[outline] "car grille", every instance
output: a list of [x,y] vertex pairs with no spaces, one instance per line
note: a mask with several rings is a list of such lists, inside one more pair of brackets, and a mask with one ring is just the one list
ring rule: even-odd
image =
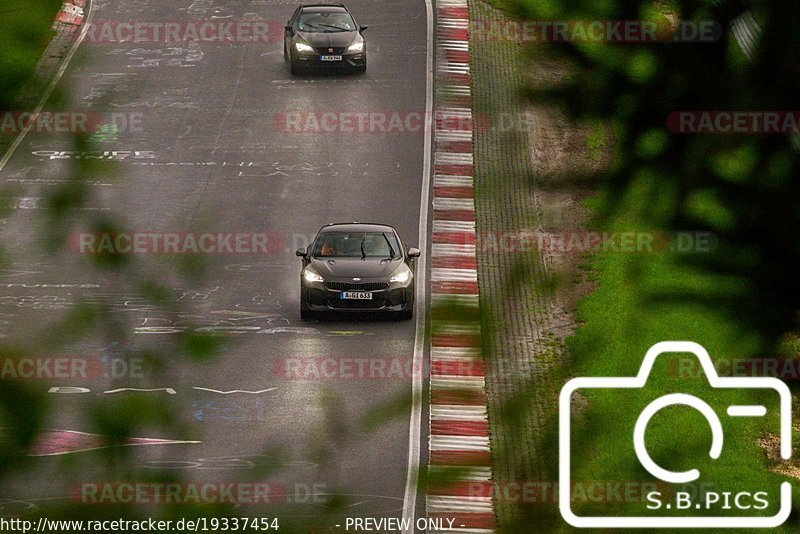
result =
[[332,282],[325,282],[326,289],[340,291],[371,291],[384,290],[388,288],[389,284],[384,282],[364,283],[333,282]]
[[374,300],[337,300],[333,299],[328,301],[331,308],[336,309],[381,309],[386,305],[386,301],[384,299]]
[[343,54],[346,49],[345,47],[316,47],[314,49],[316,53],[323,55],[339,55]]

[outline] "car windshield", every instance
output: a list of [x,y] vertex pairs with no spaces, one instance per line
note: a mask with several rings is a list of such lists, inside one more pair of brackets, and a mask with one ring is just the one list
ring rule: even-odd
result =
[[397,257],[401,251],[394,232],[327,232],[321,235],[316,241],[313,256],[318,257]]
[[347,12],[305,12],[300,15],[298,26],[299,30],[305,32],[316,32],[323,33],[352,31],[356,30],[356,26],[352,17]]

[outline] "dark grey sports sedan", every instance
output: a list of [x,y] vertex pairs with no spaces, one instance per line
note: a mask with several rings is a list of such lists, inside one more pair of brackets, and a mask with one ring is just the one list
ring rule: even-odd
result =
[[284,45],[284,60],[289,62],[292,75],[304,68],[317,67],[348,68],[362,73],[366,71],[366,62],[367,58],[366,43],[362,35],[367,26],[357,24],[353,17],[343,4],[304,4],[297,8],[292,17],[285,26]]
[[312,319],[324,311],[361,312],[393,312],[403,319],[410,319],[413,315],[415,258],[420,257],[420,251],[404,244],[393,227],[387,225],[355,223],[341,223],[324,226],[307,249],[297,249],[296,254],[304,259],[300,278],[301,290],[301,319]]

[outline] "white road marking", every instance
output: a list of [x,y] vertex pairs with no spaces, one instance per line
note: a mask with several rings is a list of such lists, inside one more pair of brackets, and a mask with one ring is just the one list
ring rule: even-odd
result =
[[474,211],[474,204],[473,199],[462,199],[440,198],[434,198],[433,202],[434,208],[444,209],[459,210]]
[[456,420],[479,421],[487,421],[488,419],[486,406],[480,405],[442,405],[440,404],[431,406],[431,416],[433,420]]
[[491,497],[475,496],[432,496],[426,498],[430,512],[435,513],[471,512],[482,513],[491,513]]
[[[472,129],[469,123],[470,128],[463,127],[461,128],[448,128],[449,125],[446,121],[441,127],[437,127],[435,135],[435,139],[437,143],[448,142],[472,142]],[[464,124],[462,125],[467,126],[468,124]],[[471,152],[471,150],[466,152]]]
[[429,438],[430,446],[430,450],[434,450],[483,451],[489,451],[490,449],[488,436],[458,436],[436,435]]
[[[471,177],[465,176],[443,175],[436,175],[434,178],[434,186],[461,187],[473,188],[473,181]],[[468,230],[474,233],[474,221],[468,221],[473,223],[472,227]]]
[[469,117],[473,114],[471,108],[467,107],[452,107],[444,106],[437,109],[437,116],[446,116],[455,115],[465,117]]
[[483,360],[479,349],[455,347],[435,347],[431,349],[431,361],[453,361],[467,363],[481,362]]
[[430,378],[431,389],[438,389],[443,390],[447,389],[458,390],[484,390],[485,386],[485,382],[484,377],[480,376],[470,377],[472,376],[443,376],[437,377],[435,376]]
[[[460,221],[436,220],[433,224],[433,232],[461,232],[473,234],[475,233],[475,221]],[[455,244],[451,246],[461,247],[465,245]],[[451,245],[441,244],[441,246],[449,246]],[[471,254],[474,255],[474,247]],[[440,245],[435,243],[434,247]],[[436,176],[433,180],[437,180]]]
[[[426,270],[427,266],[426,254],[427,250],[428,223],[430,203],[431,157],[432,146],[431,124],[425,127],[424,139],[423,170],[420,204],[420,217],[418,235],[419,248],[424,252],[417,261],[417,278],[415,304],[415,335],[413,365],[420,370],[424,362],[426,315],[426,305],[425,298],[427,282]],[[423,373],[416,373],[412,379],[412,403],[409,424],[409,441],[407,475],[402,514],[403,524],[415,525],[416,521],[416,504],[418,493],[421,439],[423,378]],[[427,32],[426,41],[426,116],[431,117],[433,108],[433,13],[432,0],[425,0]],[[414,527],[403,530],[408,533],[414,533]]]
[[[476,249],[475,245],[436,244],[435,245],[436,249],[432,256],[438,258],[456,259],[469,258],[474,258]],[[475,271],[477,273],[476,269],[469,267],[457,267],[454,269]]]
[[443,152],[437,151],[435,155],[435,160],[436,164],[447,165],[473,165],[473,157],[472,153],[463,153]]
[[443,28],[447,28],[468,29],[469,21],[463,19],[445,18],[441,18],[438,22],[439,27]]
[[460,62],[442,62],[438,67],[438,72],[453,73],[459,73],[468,74],[470,70],[469,64]]
[[436,268],[431,270],[431,281],[456,281],[477,282],[477,271],[474,269],[456,269]]
[[468,41],[446,40],[442,40],[439,44],[439,48],[446,50],[468,51]]
[[265,389],[252,391],[248,390],[239,390],[239,389],[227,391],[223,391],[215,389],[208,388],[202,387],[193,387],[193,389],[198,390],[206,391],[226,395],[234,393],[245,393],[255,395],[272,391],[277,390],[277,387],[273,387]]

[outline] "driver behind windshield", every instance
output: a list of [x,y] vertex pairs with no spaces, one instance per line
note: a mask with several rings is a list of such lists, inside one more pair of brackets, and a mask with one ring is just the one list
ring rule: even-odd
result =
[[352,18],[348,13],[342,12],[318,12],[314,13],[302,13],[298,25],[299,30],[305,32],[325,32],[352,31],[356,30],[355,24]]
[[326,235],[315,245],[314,257],[396,257],[399,246],[394,235],[390,233],[331,233]]

